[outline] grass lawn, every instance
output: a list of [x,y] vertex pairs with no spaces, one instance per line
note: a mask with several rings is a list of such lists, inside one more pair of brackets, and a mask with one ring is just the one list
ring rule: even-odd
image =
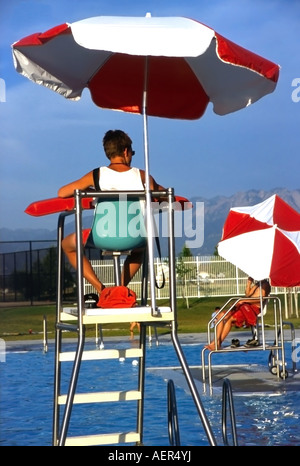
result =
[[[55,305],[36,305],[34,306],[4,307],[0,307],[0,337],[6,340],[31,340],[43,338],[43,319],[46,315],[48,336],[49,339],[54,338],[55,318]],[[207,331],[207,324],[215,307],[224,305],[228,298],[204,298],[196,299],[189,299],[189,308],[186,307],[186,302],[182,299],[178,299],[178,333],[199,333]],[[129,324],[123,324],[103,325],[103,332],[104,336],[110,336],[129,335]],[[295,329],[300,328],[300,318],[292,316],[287,319],[284,316],[284,307],[282,307],[283,311],[283,320],[287,320],[293,323]],[[95,326],[87,326],[87,337],[95,337]],[[273,310],[271,309],[265,317],[265,324],[272,323]],[[166,305],[166,301],[158,301],[158,305]],[[163,333],[167,330],[158,328],[158,333]],[[68,336],[75,337],[75,333],[69,333]]]

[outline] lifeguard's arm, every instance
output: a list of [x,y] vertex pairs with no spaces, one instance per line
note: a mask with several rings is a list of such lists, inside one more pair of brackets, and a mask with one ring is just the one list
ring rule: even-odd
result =
[[245,291],[245,296],[247,297],[251,295],[253,293],[251,293],[253,285],[253,279],[250,277],[248,277]]
[[[151,175],[150,176],[150,190],[157,191],[164,191],[167,189],[157,183]],[[153,201],[158,202],[156,201],[163,202],[168,200],[167,195],[166,197],[164,196],[165,197],[161,197],[158,199],[153,197]]]
[[157,183],[151,175],[150,178],[150,189],[156,191],[164,191],[167,189]]
[[77,189],[81,190],[85,190],[89,188],[94,187],[93,172],[94,171],[91,171],[79,179],[72,182],[61,187],[58,191],[58,196],[64,198],[70,197],[74,195],[74,191]]
[[[253,279],[249,277],[247,281],[247,283],[245,291],[245,296],[247,297],[251,297],[252,299],[250,300],[244,299],[239,301],[239,304],[247,302],[252,304],[256,304],[260,305],[260,289],[259,285],[253,293],[252,294],[253,283]],[[262,297],[265,297],[266,295],[266,291],[264,287],[261,288],[262,292]],[[259,298],[257,299],[253,299],[254,298]]]
[[[183,197],[177,196],[175,196],[175,202],[174,207],[176,204],[175,210],[180,210],[191,209],[193,206],[191,202],[187,199]],[[150,174],[150,190],[155,191],[166,191],[167,189],[161,185],[160,186]],[[163,202],[168,201],[168,196],[162,196],[164,197],[159,197],[159,199],[153,197],[152,200],[155,202],[160,201],[158,202]],[[145,178],[145,174],[143,170],[140,170],[141,174],[142,180]]]
[[[153,191],[164,191],[167,189],[157,183],[154,178],[150,175],[149,179],[150,183],[150,190]],[[141,178],[144,185],[145,185],[145,172],[144,170],[140,170]],[[167,199],[167,197],[164,197],[159,199],[160,202],[168,200]],[[157,200],[156,198],[152,198],[152,200],[156,202]]]
[[[157,183],[151,175],[150,175],[149,179],[150,183],[150,190],[155,191],[163,191],[167,189]],[[145,171],[141,169],[140,170],[141,178],[144,185],[145,185]]]

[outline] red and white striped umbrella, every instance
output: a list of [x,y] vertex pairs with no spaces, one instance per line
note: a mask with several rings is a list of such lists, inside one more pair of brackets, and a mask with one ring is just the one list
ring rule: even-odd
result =
[[231,209],[224,224],[222,238],[218,245],[218,254],[248,274],[258,281],[269,277],[271,286],[287,287],[300,286],[300,214],[291,207],[277,195],[273,195],[263,202],[253,206],[235,207]]
[[[279,66],[237,45],[198,21],[180,17],[148,17],[98,17],[90,18],[70,24],[66,23],[53,28],[43,33],[37,33],[22,39],[12,45],[15,67],[17,71],[31,80],[47,87],[69,99],[79,99],[84,88],[89,88],[94,102],[98,107],[142,114],[145,110],[147,115],[183,119],[196,119],[202,116],[209,102],[212,102],[215,113],[222,115],[239,110],[258,100],[275,89],[279,74]],[[144,92],[147,92],[146,109],[143,109]]]
[[[12,45],[15,69],[30,80],[47,87],[69,99],[79,99],[84,89],[89,88],[93,102],[100,107],[143,115],[145,164],[147,224],[151,232],[153,222],[150,210],[151,201],[149,176],[148,133],[147,115],[180,119],[197,119],[203,115],[210,101],[216,114],[222,115],[242,109],[275,90],[279,74],[279,66],[239,46],[218,34],[212,29],[194,20],[180,17],[147,17],[97,17],[85,19],[71,24],[65,23],[42,33],[36,33],[18,41]],[[153,241],[148,239],[151,292],[151,302],[155,304],[155,281],[153,263]]]

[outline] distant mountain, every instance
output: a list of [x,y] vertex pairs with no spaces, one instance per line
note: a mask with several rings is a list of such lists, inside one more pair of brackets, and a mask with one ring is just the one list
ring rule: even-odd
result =
[[[48,241],[54,239],[55,240],[57,236],[56,232],[51,231],[47,229],[21,229],[23,228],[12,230],[14,229],[2,228],[0,229],[0,253],[9,252],[24,251],[30,249],[30,242],[32,242],[31,248],[36,249],[46,248],[54,244]],[[11,242],[2,244],[1,242],[7,242]]]
[[[207,199],[203,197],[195,197],[190,200],[194,205],[198,202],[204,202],[204,244],[199,248],[190,249],[193,255],[212,255],[222,235],[222,227],[231,207],[254,205],[263,201],[274,194],[279,196],[293,208],[300,213],[300,190],[288,190],[284,188],[276,188],[270,191],[258,190],[251,190],[244,192],[239,192],[229,197],[221,196],[217,196],[213,198]],[[56,239],[56,230],[53,231],[45,229],[20,229],[12,230],[5,228],[0,228],[0,241],[33,241],[33,248],[41,248],[48,247],[51,243],[39,244],[35,242]],[[28,244],[16,243],[13,245],[1,245],[0,252],[6,252],[23,250],[28,249]],[[176,238],[176,253],[178,254],[182,249],[187,238],[184,237],[180,238]],[[166,255],[166,251],[167,239],[162,237],[161,242],[162,256]],[[72,229],[72,225],[66,225],[65,231],[67,235]],[[84,219],[84,227],[88,227],[90,223],[89,219]]]

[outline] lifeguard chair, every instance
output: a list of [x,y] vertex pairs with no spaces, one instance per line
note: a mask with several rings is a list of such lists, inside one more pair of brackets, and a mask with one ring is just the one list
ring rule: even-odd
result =
[[[261,308],[262,310],[258,316],[258,320],[257,325],[251,328],[252,338],[257,338],[257,346],[242,346],[237,347],[225,346],[217,349],[217,328],[233,309],[244,297],[234,297],[229,299],[211,319],[208,323],[207,330],[207,338],[208,344],[214,342],[216,349],[212,350],[208,349],[204,346],[201,356],[202,372],[202,377],[204,392],[206,391],[206,381],[208,377],[210,395],[213,393],[213,375],[212,356],[216,354],[227,354],[230,352],[243,352],[262,351],[274,354],[272,366],[270,366],[270,372],[280,378],[285,379],[288,375],[285,365],[285,357],[284,338],[283,323],[280,298],[270,295],[266,297],[261,297]],[[265,325],[264,318],[267,312],[267,308],[270,308],[269,312],[272,311],[273,319],[273,337],[272,342],[266,342]],[[223,315],[215,324],[215,319],[219,314]],[[249,302],[255,298],[248,297]],[[205,357],[207,353],[207,360]]]
[[[58,225],[58,286],[56,328],[54,407],[53,424],[53,446],[72,445],[101,445],[127,443],[141,445],[143,441],[143,419],[145,376],[146,326],[164,324],[169,327],[173,344],[210,444],[215,445],[215,440],[194,381],[177,336],[176,293],[174,228],[174,214],[173,209],[174,197],[173,188],[166,191],[152,192],[153,197],[160,199],[162,196],[168,199],[168,217],[169,235],[168,248],[170,297],[168,306],[160,307],[156,305],[155,290],[150,289],[150,303],[147,299],[148,270],[153,279],[154,268],[150,258],[149,264],[145,263],[143,268],[142,293],[141,305],[130,309],[89,309],[85,308],[82,268],[83,247],[82,242],[82,205],[85,198],[92,197],[98,200],[92,231],[93,241],[95,245],[113,255],[115,264],[116,284],[119,279],[119,255],[146,241],[149,250],[149,241],[153,241],[152,233],[147,232],[147,238],[143,235],[144,227],[141,217],[141,238],[124,238],[124,243],[121,247],[117,240],[99,234],[103,210],[102,199],[114,206],[114,211],[120,214],[122,207],[119,201],[126,193],[126,211],[130,210],[131,202],[144,203],[145,192],[89,192],[75,191],[75,211],[60,214]],[[129,432],[97,433],[93,435],[67,436],[73,405],[79,403],[127,402],[135,400],[137,404],[136,429]],[[137,389],[124,391],[77,393],[77,382],[80,370],[81,361],[86,361],[122,358],[137,358],[139,364]],[[85,328],[87,324],[128,323],[133,321],[139,322],[141,326],[139,346],[136,348],[85,350]],[[61,243],[64,235],[64,226],[65,216],[75,213],[75,222],[77,242],[77,282],[78,286],[77,307],[64,307],[62,298],[63,266]],[[77,332],[77,343],[75,351],[63,351],[62,333],[67,330]],[[67,393],[62,394],[61,383],[62,366],[65,361],[72,361],[73,364]],[[150,276],[150,288],[153,281]]]

